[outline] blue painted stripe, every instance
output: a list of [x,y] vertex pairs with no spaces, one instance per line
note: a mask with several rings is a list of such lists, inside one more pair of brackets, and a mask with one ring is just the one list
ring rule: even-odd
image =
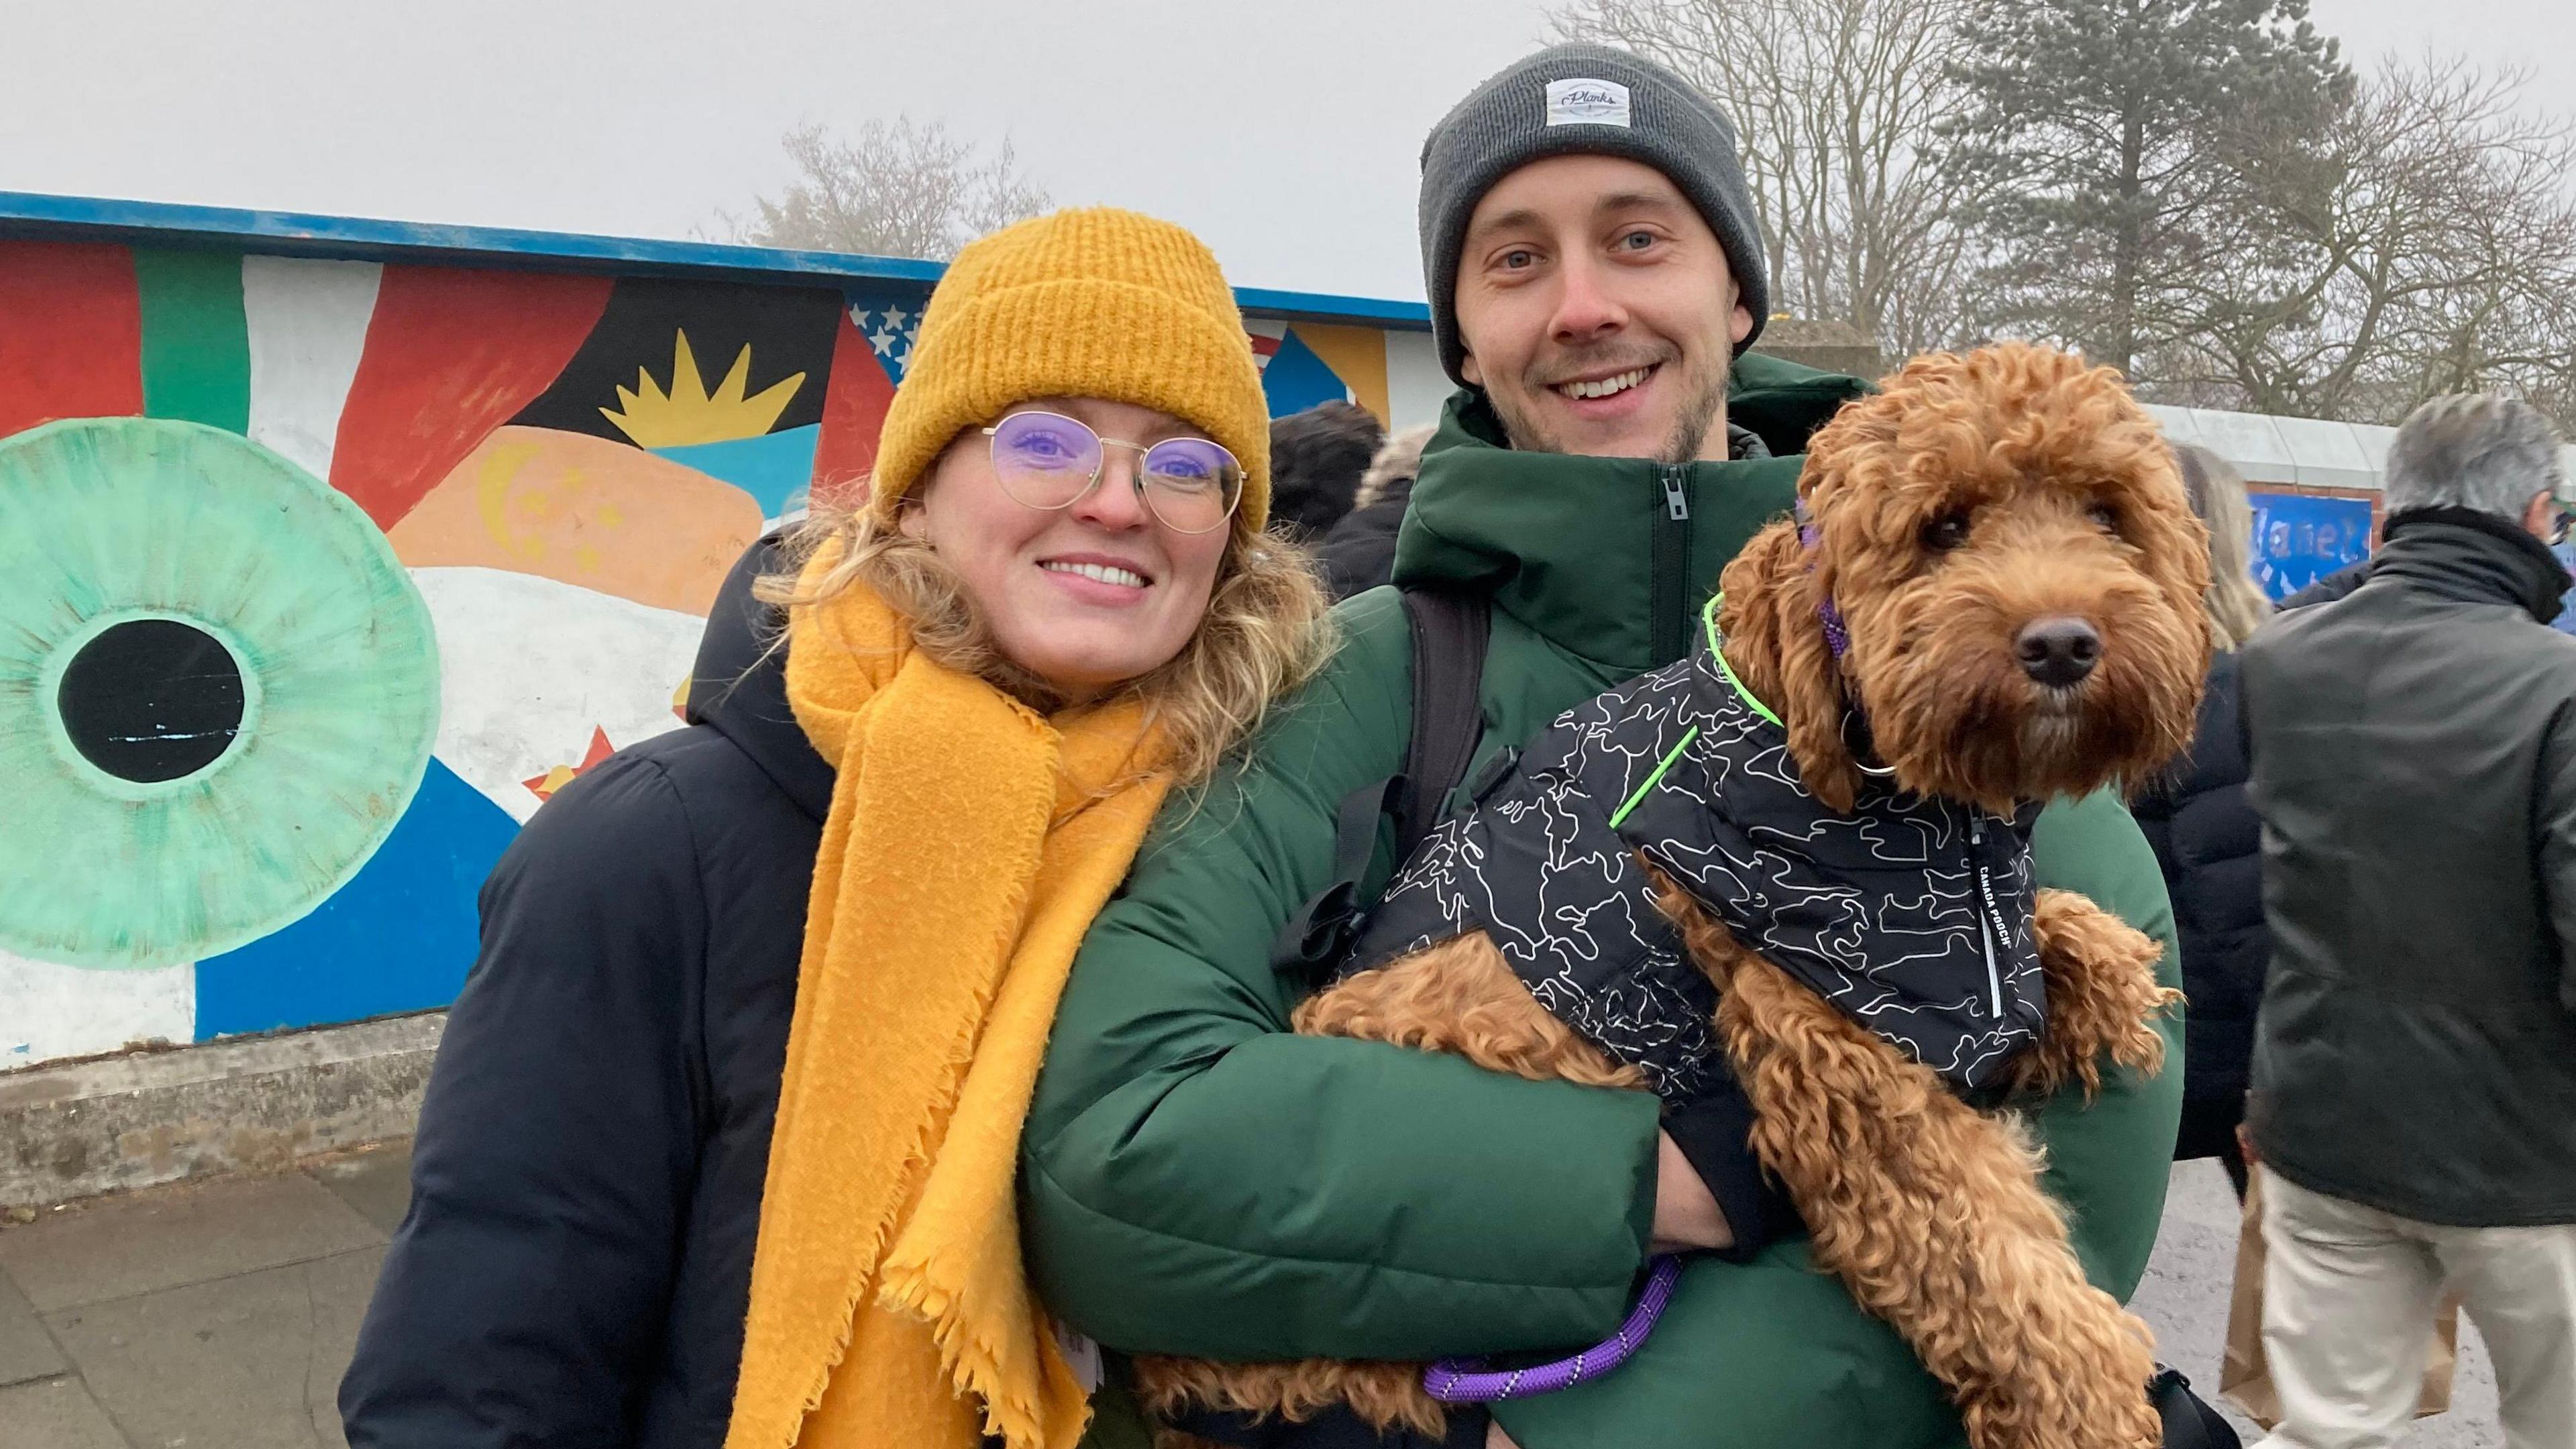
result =
[[819,424],[748,438],[652,449],[653,453],[741,488],[757,501],[765,519],[777,519],[802,499],[809,485],[820,432]]
[[1234,289],[1238,305],[1247,313],[1321,322],[1344,321],[1370,322],[1406,330],[1430,331],[1431,323],[1427,303],[1260,288],[1238,287]]
[[203,960],[197,966],[197,1039],[340,1022],[445,1006],[456,996],[477,953],[479,930],[476,893],[519,828],[509,815],[433,757],[407,812],[377,851],[341,889],[310,914],[249,945]]
[[[543,266],[556,270],[644,275],[716,276],[786,285],[858,280],[911,282],[926,288],[944,274],[945,264],[926,260],[503,228],[457,226],[325,215],[0,191],[0,238],[100,239],[163,247],[194,244],[282,255],[337,259],[495,266]],[[1261,288],[1237,288],[1238,304],[1249,314],[1293,320],[1366,323],[1409,330],[1429,330],[1429,312],[1424,303]]]

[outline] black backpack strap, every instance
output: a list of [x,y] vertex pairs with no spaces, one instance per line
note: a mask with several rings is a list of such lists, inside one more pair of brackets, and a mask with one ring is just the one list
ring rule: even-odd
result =
[[1481,678],[1490,636],[1490,605],[1483,595],[1409,589],[1402,595],[1413,642],[1413,721],[1404,774],[1409,783],[1398,803],[1396,860],[1407,860],[1439,822],[1448,797],[1464,778],[1482,734]]
[[2170,1366],[2158,1365],[2158,1372],[2149,1385],[2149,1398],[2159,1414],[2163,1430],[2162,1449],[2241,1449],[2242,1442],[2235,1430],[2217,1410],[2199,1398],[2184,1375]]
[[1466,771],[1482,731],[1481,678],[1490,629],[1489,605],[1483,597],[1406,589],[1403,596],[1413,660],[1413,726],[1401,771],[1350,793],[1337,809],[1335,869],[1326,887],[1303,904],[1273,940],[1271,967],[1317,979],[1346,958],[1369,908],[1359,895],[1374,857],[1380,821],[1392,817],[1396,827],[1396,860],[1406,860],[1439,821],[1441,808]]

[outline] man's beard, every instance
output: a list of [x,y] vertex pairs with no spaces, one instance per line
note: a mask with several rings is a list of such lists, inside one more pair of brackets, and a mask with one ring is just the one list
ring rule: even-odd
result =
[[[1682,465],[1698,460],[1725,402],[1732,358],[1721,357],[1713,374],[1686,393],[1672,429],[1661,448],[1650,457],[1651,462]],[[1518,451],[1563,454],[1571,453],[1534,418],[1518,415],[1510,402],[1488,390],[1488,396],[1513,448]],[[1544,384],[1525,378],[1531,392],[1548,390]],[[1666,359],[1660,365],[1678,368],[1678,361]]]

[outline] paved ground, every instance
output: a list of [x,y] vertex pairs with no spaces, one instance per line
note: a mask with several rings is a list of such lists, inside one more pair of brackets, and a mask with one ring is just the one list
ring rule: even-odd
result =
[[[287,1176],[230,1179],[140,1192],[40,1215],[33,1224],[0,1226],[0,1447],[29,1449],[342,1449],[334,1397],[387,1241],[403,1212],[409,1163],[405,1145],[320,1159]],[[2164,1355],[2214,1396],[2237,1232],[2236,1204],[2212,1163],[2178,1167],[2159,1248],[2135,1306],[2157,1327]],[[2455,1411],[2419,1424],[2406,1449],[2467,1449],[2498,1445],[2494,1389],[2482,1348],[2466,1326]]]
[[0,1444],[10,1449],[338,1449],[343,1444],[333,1400],[386,1244],[404,1209],[409,1163],[407,1145],[321,1159],[292,1174],[186,1184],[113,1197],[40,1215],[32,1224],[0,1227]]

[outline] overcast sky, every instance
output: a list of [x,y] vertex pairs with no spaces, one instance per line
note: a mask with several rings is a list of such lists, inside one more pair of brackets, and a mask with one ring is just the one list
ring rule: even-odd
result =
[[[904,112],[989,143],[1007,137],[1060,203],[1115,202],[1173,218],[1206,236],[1237,284],[1419,298],[1413,215],[1415,162],[1423,132],[1468,87],[1532,47],[1544,25],[1544,0],[965,0],[619,0],[440,0],[399,5],[362,0],[0,0],[0,52],[14,61],[0,120],[0,188],[676,238],[715,229],[718,213],[786,179],[777,137],[800,119],[843,125]],[[2533,68],[2535,102],[2576,110],[2576,4],[2561,0],[2313,0],[2316,20],[2360,61],[2428,47]]]

